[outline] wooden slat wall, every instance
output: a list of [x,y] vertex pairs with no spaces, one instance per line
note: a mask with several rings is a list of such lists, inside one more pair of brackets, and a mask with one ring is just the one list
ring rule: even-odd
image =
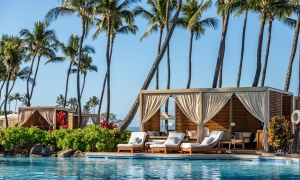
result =
[[214,130],[223,129],[229,129],[229,117],[230,105],[230,101],[227,102],[227,103],[219,113],[212,119],[204,124],[204,126],[208,127],[210,132]]
[[282,116],[289,117],[287,116],[291,116],[292,112],[291,111],[291,103],[293,96],[285,95],[283,95],[282,98]]
[[69,129],[73,129],[73,114],[69,114],[68,119],[68,127]]
[[197,124],[193,122],[188,118],[186,116],[182,111],[177,105],[177,103],[175,107],[176,109],[176,129],[174,129],[178,132],[181,132],[186,133],[186,130],[196,130],[197,128]]
[[298,98],[295,98],[294,101],[294,110],[299,110],[298,103]]
[[281,93],[276,92],[272,91],[270,91],[270,104],[269,115],[270,119],[274,116],[279,115],[280,117],[281,113],[281,103],[282,105],[281,98]]
[[79,125],[78,116],[73,116],[73,129],[75,129],[79,128]]
[[159,110],[144,124],[144,128],[145,132],[150,131],[160,131],[160,110]]
[[[25,124],[21,125],[24,127],[28,127],[35,126],[41,129],[44,128],[44,130],[48,130],[50,125],[49,124],[40,114],[38,111],[35,111]],[[42,124],[41,123],[39,120],[39,118],[41,118]]]
[[260,121],[257,119],[248,111],[237,97],[236,95],[233,95],[232,98],[233,103],[232,122],[236,123],[234,124],[236,125],[232,127],[232,132],[249,132],[256,133],[259,128],[260,130]]

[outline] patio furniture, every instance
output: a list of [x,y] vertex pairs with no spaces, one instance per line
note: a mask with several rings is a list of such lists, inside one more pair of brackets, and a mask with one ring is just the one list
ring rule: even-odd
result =
[[118,149],[118,153],[120,153],[120,151],[131,151],[132,154],[135,151],[143,151],[148,152],[148,148],[145,144],[147,136],[147,133],[145,132],[132,132],[128,144],[119,144],[117,145]]
[[238,144],[242,145],[242,148],[244,151],[245,147],[245,143],[250,143],[251,133],[252,132],[235,132],[235,136],[234,134],[233,139],[231,139],[232,143],[234,146],[234,151],[235,149],[236,144]]
[[166,141],[162,144],[154,144],[150,145],[150,147],[152,151],[152,153],[155,153],[157,151],[164,151],[165,155],[168,151],[180,151],[180,145],[185,136],[185,134],[180,132],[170,132],[168,137]]
[[214,151],[217,153],[219,151],[221,151],[221,153],[226,153],[226,148],[220,148],[215,146],[217,146],[219,141],[222,137],[224,133],[224,131],[212,131],[209,137],[205,137],[201,144],[197,143],[182,143],[181,146],[181,153],[188,152],[189,152],[191,155],[193,151],[199,152]]
[[223,148],[223,144],[228,144],[229,148],[228,148],[230,151],[232,142],[231,140],[231,136],[232,138],[230,130],[226,130],[228,129],[224,130],[220,130],[218,131],[223,131],[224,133],[221,139],[220,140],[220,147]]

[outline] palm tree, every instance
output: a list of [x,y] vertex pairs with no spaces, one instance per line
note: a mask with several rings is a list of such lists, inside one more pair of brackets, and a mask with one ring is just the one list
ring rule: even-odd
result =
[[16,102],[15,108],[15,112],[18,112],[16,111],[17,105],[17,101],[21,101],[22,99],[22,97],[20,93],[16,93],[12,95],[13,98]]
[[63,0],[62,2],[62,6],[51,9],[46,15],[45,18],[47,22],[56,19],[60,16],[71,16],[69,15],[77,14],[77,16],[81,18],[82,31],[78,49],[78,54],[77,59],[78,59],[77,80],[77,93],[78,107],[78,111],[79,127],[82,127],[81,108],[80,87],[80,79],[79,72],[81,55],[83,43],[83,40],[87,33],[86,32],[90,23],[92,23],[95,11],[95,5],[96,1],[94,0]]
[[187,89],[191,88],[190,87],[191,79],[191,74],[192,62],[191,64],[192,52],[193,41],[194,35],[196,40],[201,36],[199,35],[204,35],[205,32],[207,27],[211,27],[215,29],[217,26],[217,22],[216,18],[209,18],[201,19],[202,17],[202,13],[206,11],[211,5],[211,0],[209,0],[204,3],[203,0],[202,0],[200,4],[199,5],[197,0],[185,0],[187,1],[183,4],[182,9],[183,17],[178,20],[178,25],[190,31],[190,43],[188,61],[188,74]]
[[11,110],[10,106],[12,101],[14,100],[14,96],[10,95],[8,95],[8,101],[9,107],[9,111],[11,111]]
[[[63,43],[62,46],[62,52],[64,55],[64,57],[57,57],[49,60],[44,64],[47,64],[51,62],[63,62],[67,59],[69,59],[70,62],[67,74],[66,86],[65,93],[65,99],[64,101],[65,103],[63,107],[65,108],[67,100],[68,85],[70,72],[74,61],[76,60],[78,54],[78,50],[80,39],[78,35],[75,35],[71,34],[68,41],[67,45],[66,47]],[[86,52],[89,53],[95,53],[95,52],[94,48],[88,45],[84,45],[82,49],[82,53]]]
[[261,86],[263,87],[264,85],[267,67],[268,61],[269,51],[271,40],[272,30],[272,26],[273,22],[275,19],[276,18],[282,19],[284,17],[288,17],[291,13],[291,9],[292,7],[287,0],[269,0],[268,2],[268,6],[264,9],[267,10],[266,17],[267,18],[269,23],[268,32],[268,37],[267,41],[265,58],[264,65],[262,73],[261,82]]
[[77,103],[77,99],[74,97],[73,97],[69,99],[68,102],[68,103],[70,107],[70,109],[75,110],[78,104]]
[[[290,81],[292,72],[292,68],[295,56],[298,43],[299,32],[300,22],[300,9],[298,8],[296,8],[297,19],[296,23],[291,23],[293,20],[294,19],[286,18],[286,24],[290,26],[295,27],[295,29],[293,41],[292,49],[290,57],[289,65],[288,66],[286,78],[285,82],[284,91],[289,91]],[[293,0],[295,1],[291,1],[297,5],[299,5],[300,1],[298,0]],[[293,24],[295,25],[292,25]]]
[[[146,79],[141,89],[142,90],[146,90],[148,87],[151,81],[160,62],[169,44],[169,42],[172,36],[174,29],[177,24],[178,17],[180,12],[182,1],[183,0],[178,0],[177,5],[176,11],[173,18],[171,22],[172,22],[169,30],[167,33],[165,40],[161,48],[160,52],[156,58],[151,69],[150,70]],[[139,106],[139,94],[129,112],[119,127],[119,132],[121,133],[126,129],[133,119],[136,113]]]
[[[88,71],[93,72],[91,71],[97,72],[98,69],[96,65],[92,65],[91,62],[92,64],[92,57],[88,56],[88,53],[86,53],[82,55],[81,62],[82,60],[80,69],[81,75],[82,73],[84,77],[80,97],[82,97],[82,94],[84,89],[86,77]],[[77,73],[77,69],[71,69],[70,73]],[[79,64],[76,62],[74,62],[74,65],[76,66]]]
[[[102,18],[102,23],[100,24],[107,24],[107,34],[106,53],[107,75],[107,104],[106,113],[109,114],[110,110],[110,59],[111,49],[111,36],[114,32],[113,31],[114,26],[118,23],[124,21],[123,20],[130,25],[132,25],[134,21],[134,17],[133,13],[129,10],[128,9],[132,3],[136,2],[138,0],[125,0],[121,2],[121,0],[105,1],[100,0],[102,1],[101,2],[97,8],[97,12]],[[108,117],[107,115],[107,120],[109,120]]]
[[22,95],[22,99],[21,100],[22,104],[20,105],[25,106],[27,105],[27,94],[26,93]]
[[19,66],[25,55],[26,49],[25,49],[23,41],[18,37],[3,35],[1,41],[0,45],[1,47],[0,58],[5,64],[7,68],[7,80],[5,93],[4,112],[4,113],[6,120],[6,127],[8,127],[8,122],[6,109],[9,93],[8,94],[9,84],[9,79],[11,79],[12,72],[14,71],[18,71],[19,67]]
[[[147,0],[147,4],[150,6],[151,12],[150,12],[143,8],[139,6],[135,7],[134,11],[133,9],[134,14],[138,16],[142,16],[144,19],[148,20],[148,24],[151,25],[143,35],[140,40],[141,41],[145,38],[149,36],[151,33],[159,31],[158,50],[158,55],[159,53],[161,48],[161,44],[164,27],[165,27],[167,23],[166,19],[167,13],[166,15],[168,1],[164,0]],[[156,89],[159,89],[159,68],[157,68],[156,73]],[[168,9],[169,13],[171,13],[173,9],[176,6],[170,6],[170,9]],[[173,5],[174,4],[176,2],[172,1]]]
[[55,34],[54,30],[49,30],[47,29],[49,25],[48,23],[38,21],[38,22],[35,23],[34,28],[32,34],[29,30],[25,29],[22,29],[19,34],[25,38],[24,40],[27,44],[28,48],[30,52],[26,58],[26,61],[29,61],[32,56],[32,60],[29,74],[32,74],[34,61],[36,56],[38,57],[36,68],[31,89],[31,91],[29,91],[29,82],[30,80],[28,75],[27,84],[27,96],[28,102],[27,106],[31,106],[31,99],[33,94],[34,84],[35,84],[40,62],[41,57],[44,56],[51,59],[55,57],[55,51],[57,51],[57,48],[60,44]]
[[83,110],[85,114],[89,114],[90,112],[90,108],[91,108],[88,103],[87,104],[83,106]]
[[[113,47],[115,40],[117,34],[124,34],[128,35],[129,33],[132,34],[136,34],[137,29],[138,30],[137,26],[132,24],[124,25],[123,26],[123,22],[122,18],[117,18],[117,17],[113,19],[111,25],[110,42],[111,42],[110,46],[110,50],[109,54],[110,61],[109,63],[111,64],[112,53],[113,51]],[[100,19],[98,19],[96,24],[98,28],[93,36],[93,39],[96,39],[99,34],[104,31],[108,32],[107,20],[106,22]],[[108,74],[107,71],[104,78],[101,94],[100,97],[100,103],[98,109],[98,114],[100,114],[102,102],[103,100],[104,92]]]
[[[219,49],[216,66],[214,76],[212,88],[216,88],[217,86],[218,78],[219,80],[219,87],[223,86],[222,85],[222,74],[223,62],[225,51],[225,43],[226,39],[227,31],[229,20],[229,16],[230,12],[226,10],[222,10],[224,11],[221,11],[222,17],[222,32]],[[217,0],[217,2],[216,2],[218,6],[221,6],[225,4],[230,2],[232,0]]]
[[95,115],[95,108],[98,104],[99,106],[99,99],[95,96],[94,96],[90,98],[88,102],[89,106],[94,108],[93,114],[94,113]]
[[64,100],[65,98],[64,97],[61,93],[57,98],[56,103],[57,105],[55,106],[62,107],[63,107],[64,103],[65,105]]

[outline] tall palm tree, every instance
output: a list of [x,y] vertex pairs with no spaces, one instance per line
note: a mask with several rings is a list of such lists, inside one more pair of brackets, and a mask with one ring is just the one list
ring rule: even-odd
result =
[[85,114],[89,114],[90,112],[90,108],[91,108],[87,102],[83,107],[83,110]]
[[64,103],[65,105],[64,100],[65,98],[64,97],[61,93],[58,97],[57,95],[56,105],[57,104],[56,106],[61,107],[63,107]]
[[206,11],[207,9],[211,7],[212,2],[209,0],[205,2],[201,1],[199,5],[197,0],[186,0],[182,7],[182,9],[183,17],[178,20],[178,26],[182,26],[184,28],[189,30],[190,32],[190,43],[188,61],[188,74],[187,89],[191,88],[190,87],[191,80],[192,56],[192,51],[193,41],[194,35],[196,40],[202,35],[204,35],[205,32],[207,27],[211,27],[215,29],[217,26],[217,22],[216,18],[211,18],[213,17],[202,19],[202,13]]
[[[161,47],[162,37],[164,29],[167,23],[166,19],[166,15],[167,5],[168,1],[164,0],[147,0],[147,3],[150,7],[150,12],[140,6],[135,7],[133,11],[136,16],[141,16],[145,19],[148,20],[148,23],[150,26],[147,30],[143,35],[140,40],[141,41],[150,35],[151,33],[156,32],[159,30],[158,49],[158,54],[160,53]],[[156,73],[156,89],[159,89],[159,68],[157,68]],[[175,6],[170,6],[170,9],[168,9],[169,13],[170,14],[173,10]],[[174,0],[173,2],[172,0],[172,4],[175,4]]]
[[23,41],[18,37],[3,35],[1,41],[0,45],[1,47],[0,58],[5,64],[7,68],[7,78],[5,94],[4,111],[4,113],[6,121],[6,127],[8,127],[8,122],[6,109],[8,97],[9,96],[8,92],[9,86],[9,80],[11,77],[13,70],[18,71],[19,67],[19,66],[25,55],[26,49],[25,49]]
[[[296,15],[297,13],[297,19],[296,23],[290,23],[294,20],[290,18],[286,18],[287,21],[283,21],[288,25],[296,28],[295,29],[294,35],[292,48],[291,52],[290,59],[288,67],[287,72],[284,89],[284,91],[289,91],[290,81],[292,72],[292,68],[295,56],[298,43],[299,32],[300,22],[300,9],[296,7],[295,10]],[[292,5],[299,5],[300,1],[298,0],[293,0],[292,3]]]
[[78,111],[79,127],[82,127],[81,107],[80,88],[80,77],[79,73],[80,61],[83,43],[83,40],[87,33],[88,26],[93,22],[93,20],[95,12],[95,5],[96,1],[94,0],[62,0],[62,6],[51,9],[46,15],[45,18],[47,22],[48,22],[55,19],[55,20],[60,16],[69,16],[75,14],[79,17],[81,18],[82,31],[78,50],[78,55],[77,59],[78,59],[77,80],[77,93],[78,107]]
[[[126,34],[124,35],[132,34],[136,34],[136,32],[138,29],[138,27],[137,26],[133,24],[123,25],[123,21],[121,18],[117,18],[117,17],[113,19],[111,24],[110,43],[111,41],[110,48],[109,56],[110,61],[109,63],[111,64],[112,53],[113,51],[113,47],[117,34]],[[104,31],[108,32],[107,20],[106,22],[98,18],[96,24],[98,28],[97,29],[93,36],[93,39],[96,39],[99,34]],[[102,102],[103,100],[104,92],[108,74],[107,71],[104,78],[101,94],[100,97],[100,103],[98,109],[98,114],[100,114]]]
[[[176,11],[173,18],[171,22],[172,22],[169,30],[167,33],[166,37],[162,46],[160,52],[156,58],[151,69],[150,70],[146,79],[142,87],[141,86],[141,90],[146,90],[148,87],[152,79],[159,64],[162,59],[167,48],[169,44],[169,42],[172,36],[174,29],[177,24],[178,18],[180,12],[182,1],[183,0],[178,0],[177,5]],[[139,95],[138,95],[133,105],[125,118],[119,127],[119,132],[121,133],[126,129],[133,119],[136,113],[139,106]]]
[[77,103],[77,99],[74,97],[73,97],[69,99],[68,102],[68,103],[70,107],[70,109],[75,110],[78,104]]
[[12,101],[14,100],[14,96],[10,95],[8,95],[8,101],[9,107],[9,111],[11,111],[11,110],[10,106]]
[[[7,70],[5,65],[2,59],[0,59],[0,80],[1,84],[0,91],[0,102],[1,100],[1,93],[4,86],[7,78],[6,76],[6,72]],[[1,55],[0,58],[2,57]],[[0,109],[1,111],[1,106]]]
[[[119,0],[107,1],[109,0],[103,1],[101,0],[101,2],[97,8],[97,13],[101,15],[102,21],[101,25],[102,24],[107,24],[107,34],[106,53],[107,75],[107,102],[106,113],[109,114],[110,110],[110,58],[111,40],[111,36],[113,32],[114,25],[117,23],[124,21],[129,24],[132,25],[134,21],[134,17],[133,13],[129,10],[128,10],[131,4],[135,2],[137,2],[137,0]],[[107,120],[109,120],[109,116],[107,116]]]
[[55,34],[54,30],[49,30],[48,28],[49,24],[44,22],[39,21],[34,24],[34,28],[32,32],[31,32],[27,29],[23,29],[20,31],[20,35],[24,37],[24,41],[25,41],[28,47],[29,51],[29,53],[25,60],[28,61],[32,58],[31,63],[30,70],[29,74],[32,74],[35,58],[37,55],[37,61],[36,68],[33,80],[33,83],[30,91],[29,84],[30,79],[28,75],[27,84],[27,96],[28,102],[27,106],[31,106],[31,100],[33,93],[34,85],[36,81],[38,71],[41,57],[43,56],[51,59],[55,57],[55,51],[57,51],[57,48],[60,44]]
[[94,108],[93,114],[94,113],[95,115],[95,108],[98,104],[99,106],[99,99],[95,96],[94,96],[90,98],[88,102],[88,104],[89,106]]
[[[91,62],[92,64],[92,57],[89,56],[88,53],[86,53],[82,55],[81,61],[81,65],[80,70],[81,74],[83,74],[83,81],[80,97],[82,97],[82,94],[84,89],[86,77],[88,71],[93,72],[91,71],[97,72],[98,69],[96,65],[92,65]],[[71,69],[70,73],[77,73],[77,69]],[[79,64],[76,62],[74,62],[74,65],[76,66]]]
[[22,102],[21,106],[26,106],[27,104],[27,94],[26,93],[22,95],[22,97],[21,102]]
[[266,52],[265,56],[264,65],[262,73],[261,82],[261,86],[263,87],[264,85],[266,73],[268,61],[269,51],[271,41],[272,29],[273,22],[275,19],[276,18],[281,19],[284,17],[289,17],[292,11],[292,7],[287,0],[269,0],[268,2],[268,6],[266,7],[267,11],[266,17],[269,23],[268,30],[268,36],[266,48]]
[[20,93],[16,93],[12,95],[13,98],[16,102],[15,108],[15,112],[18,112],[16,111],[17,105],[17,101],[21,101],[22,99],[22,95]]
[[[225,44],[229,19],[230,12],[227,10],[223,10],[222,12],[221,10],[222,22],[222,32],[219,49],[216,66],[214,76],[212,88],[216,88],[217,86],[218,78],[219,80],[219,87],[223,86],[222,85],[222,75],[223,61],[225,53]],[[221,6],[225,4],[230,2],[232,0],[217,0],[216,3],[219,6]]]
[[[80,39],[78,35],[75,35],[71,34],[68,40],[67,45],[62,44],[62,52],[64,55],[64,57],[56,57],[47,61],[45,64],[47,64],[51,62],[63,62],[67,59],[69,59],[70,62],[67,74],[66,86],[65,93],[65,101],[64,99],[65,104],[62,106],[64,107],[66,106],[68,89],[69,76],[71,72],[70,72],[74,61],[76,60],[78,54],[78,50]],[[88,45],[84,45],[82,49],[82,53],[86,52],[87,53],[95,53],[95,52],[94,48]]]

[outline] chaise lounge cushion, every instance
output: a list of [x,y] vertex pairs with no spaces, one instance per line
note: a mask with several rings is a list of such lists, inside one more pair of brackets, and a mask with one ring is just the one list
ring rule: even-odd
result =
[[150,148],[157,147],[177,147],[181,142],[184,138],[185,134],[184,133],[176,132],[170,132],[168,137],[167,141],[164,142],[164,144],[154,144],[150,145]]
[[146,138],[147,134],[148,133],[142,132],[132,132],[131,135],[130,139],[128,143],[129,144],[119,144],[116,146],[121,147],[139,147],[144,145],[144,142]]
[[214,137],[205,137],[201,144],[205,145],[209,145],[214,139]]
[[205,147],[215,147],[219,141],[222,137],[224,133],[224,131],[212,131],[210,134],[210,136],[205,138],[202,142],[201,144],[197,143],[183,143],[181,144],[181,148],[196,148],[200,147],[198,148]]

